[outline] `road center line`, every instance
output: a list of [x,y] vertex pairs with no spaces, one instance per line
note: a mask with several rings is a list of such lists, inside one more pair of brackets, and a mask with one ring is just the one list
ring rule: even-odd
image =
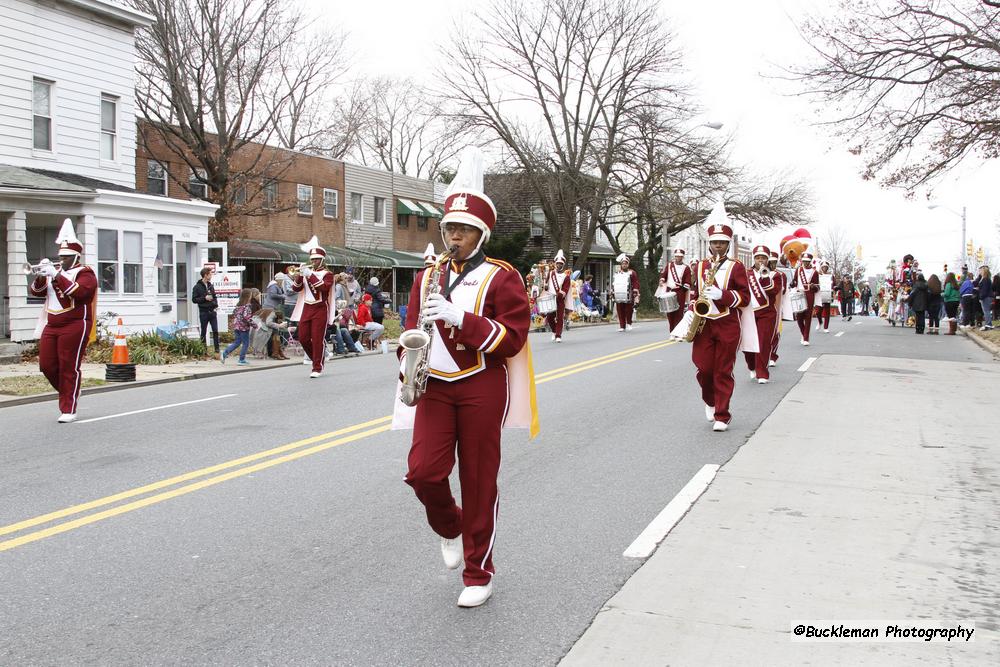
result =
[[83,420],[76,422],[79,424],[83,424],[95,422],[127,416],[154,411],[211,401],[238,396],[235,394],[226,394],[217,396],[187,401],[183,402],[148,408]]
[[651,555],[657,546],[707,488],[716,475],[720,467],[716,464],[705,464],[657,516],[648,525],[625,551],[622,555],[627,558],[645,558]]
[[841,331],[837,333],[836,332],[835,337],[839,337],[843,336],[845,332],[843,331]]
[[808,370],[812,364],[816,359],[816,357],[810,357],[797,369],[799,373],[800,372],[804,372]]

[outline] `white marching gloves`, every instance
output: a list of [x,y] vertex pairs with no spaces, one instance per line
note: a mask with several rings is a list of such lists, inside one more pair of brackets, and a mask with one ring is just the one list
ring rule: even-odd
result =
[[427,301],[422,315],[427,319],[433,321],[441,321],[454,326],[461,328],[464,319],[465,311],[458,306],[444,298],[441,294],[432,294],[427,297]]
[[311,268],[307,267],[304,267],[300,269],[300,274],[305,278],[309,278],[312,274],[313,272]]
[[716,285],[712,285],[707,288],[706,293],[707,298],[714,301],[720,299],[723,294],[722,290]]
[[56,276],[58,272],[56,265],[50,261],[44,260],[46,261],[41,262],[39,267],[38,272],[45,277],[52,278]]

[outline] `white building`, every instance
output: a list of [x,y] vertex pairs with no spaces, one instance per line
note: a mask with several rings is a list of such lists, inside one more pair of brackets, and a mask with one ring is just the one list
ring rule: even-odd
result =
[[7,251],[0,254],[0,337],[17,342],[31,339],[42,303],[28,297],[22,266],[56,254],[54,239],[63,218],[72,218],[84,247],[83,261],[96,269],[100,283],[97,312],[117,312],[132,331],[192,318],[193,310],[186,298],[206,252],[208,221],[217,207],[203,202],[177,200],[135,192],[134,31],[152,24],[152,18],[108,0],[0,0],[0,246]]

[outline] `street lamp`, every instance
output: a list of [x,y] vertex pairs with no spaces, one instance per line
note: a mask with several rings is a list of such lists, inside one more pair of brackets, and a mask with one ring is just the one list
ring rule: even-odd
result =
[[[672,259],[668,256],[669,238],[669,225],[664,221],[661,232],[661,236],[662,250],[661,257],[664,269]],[[707,121],[694,126],[685,131],[677,137],[675,141],[680,139],[686,136],[692,132],[703,127],[715,131],[719,130],[725,125],[721,122],[717,121]]]
[[966,207],[963,205],[961,214],[960,214],[951,208],[941,204],[932,203],[927,206],[928,210],[934,210],[940,208],[960,217],[962,222],[961,243],[960,252],[958,256],[960,259],[959,269],[961,269],[962,265],[966,260],[961,258],[966,258]]

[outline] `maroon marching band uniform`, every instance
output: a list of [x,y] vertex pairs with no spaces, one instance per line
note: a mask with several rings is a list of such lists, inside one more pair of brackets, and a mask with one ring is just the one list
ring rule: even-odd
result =
[[[780,286],[779,290],[776,294],[773,305],[775,313],[775,325],[774,332],[770,348],[770,361],[775,362],[779,359],[777,351],[780,340],[781,332],[781,313],[782,297],[787,291],[788,287],[786,275],[782,272],[775,269],[772,273],[773,278]],[[773,254],[771,259],[777,259]]]
[[569,293],[571,280],[569,270],[557,271],[553,268],[549,273],[544,290],[556,296],[556,310],[545,315],[545,320],[556,338],[561,338],[565,320],[565,311],[566,297]]
[[758,353],[744,352],[748,368],[756,374],[756,378],[765,380],[769,379],[768,364],[777,327],[777,311],[775,307],[776,303],[780,304],[781,282],[777,277],[780,273],[770,273],[768,277],[761,278],[758,271],[752,269],[747,272],[748,285],[751,295],[751,301],[754,305],[754,313],[760,350]]
[[[712,312],[707,315],[704,328],[693,340],[692,359],[697,369],[697,379],[702,391],[702,399],[706,406],[715,406],[715,421],[728,424],[731,418],[729,407],[734,385],[733,370],[741,338],[740,312],[738,308],[749,303],[750,295],[746,269],[742,263],[726,257],[718,270],[715,283],[722,291],[721,297],[713,302]],[[711,266],[711,260],[700,260],[693,277],[692,290],[694,294],[700,294],[703,281]]]
[[689,266],[683,263],[679,265],[672,261],[666,265],[660,276],[665,282],[667,289],[675,292],[678,302],[678,309],[673,312],[667,314],[669,331],[673,331],[683,317],[686,307],[688,295],[691,288],[691,270]]
[[[627,283],[629,290],[629,298],[623,301],[618,301],[616,296],[616,312],[621,330],[632,325],[635,304],[635,300],[638,298],[640,287],[638,276],[635,270],[630,268],[626,271],[629,275]],[[618,292],[618,285],[613,282],[613,288],[616,293]],[[616,277],[623,273],[619,268],[615,275]]]
[[[822,325],[822,328],[828,331],[832,307],[832,301],[823,303],[821,300],[817,307],[818,324]],[[825,275],[817,271],[817,285],[819,282],[819,275]]]
[[[429,525],[440,536],[449,539],[463,537],[465,565],[463,577],[466,586],[481,586],[489,584],[495,571],[492,555],[498,506],[497,478],[501,456],[501,431],[509,407],[507,358],[515,356],[526,343],[530,322],[530,311],[523,280],[515,268],[503,261],[486,258],[452,290],[447,299],[466,310],[461,327],[447,328],[438,320],[429,359],[430,371],[426,392],[417,404],[406,479],[425,508]],[[405,329],[414,328],[418,321],[425,270],[418,275],[410,294]],[[462,507],[457,506],[448,479],[458,454]],[[451,277],[461,272],[465,263],[451,262]],[[442,271],[441,287],[450,276]]]
[[55,277],[37,276],[30,286],[30,291],[33,296],[45,298],[47,320],[39,340],[39,368],[59,395],[59,409],[65,415],[75,415],[82,381],[81,366],[95,319],[94,305],[98,284],[94,271],[89,266],[78,266],[71,269],[60,271]]
[[806,269],[801,263],[795,270],[792,287],[803,289],[806,302],[806,308],[795,316],[803,341],[808,342],[815,303],[816,295],[819,289],[818,271],[814,268]]
[[292,288],[296,293],[305,291],[304,303],[298,325],[298,335],[300,343],[312,362],[312,372],[321,373],[324,369],[326,357],[326,347],[325,336],[330,317],[331,301],[334,276],[328,269],[313,271],[309,278],[304,278],[300,273],[295,275],[292,282]]

